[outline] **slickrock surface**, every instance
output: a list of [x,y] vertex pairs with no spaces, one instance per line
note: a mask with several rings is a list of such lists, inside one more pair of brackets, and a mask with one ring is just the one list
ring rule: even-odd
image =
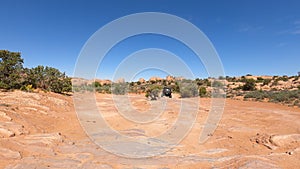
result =
[[[268,103],[233,100],[227,99],[223,115],[218,127],[205,143],[199,145],[199,137],[210,108],[210,99],[200,99],[200,106],[196,122],[188,135],[176,146],[166,153],[150,158],[139,158],[135,159],[120,157],[105,151],[100,147],[92,142],[81,126],[74,109],[72,97],[50,93],[29,93],[17,91],[13,92],[0,92],[0,168],[10,169],[33,168],[85,168],[89,169],[102,168],[106,169],[117,168],[127,169],[136,168],[146,169],[151,168],[159,168],[163,169],[174,168],[238,168],[242,169],[251,168],[300,168],[300,109]],[[145,137],[151,137],[162,134],[166,130],[170,128],[177,118],[180,106],[180,98],[176,97],[171,99],[167,98],[167,105],[164,112],[154,122],[139,124],[127,120],[119,114],[110,95],[96,94],[97,105],[108,125],[123,135],[136,138]],[[151,103],[142,95],[130,95],[131,105],[142,115],[149,108]],[[153,102],[161,102],[158,100]]]

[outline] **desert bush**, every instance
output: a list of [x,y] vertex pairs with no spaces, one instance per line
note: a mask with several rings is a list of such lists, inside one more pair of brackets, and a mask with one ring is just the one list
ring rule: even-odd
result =
[[34,68],[29,69],[27,68],[23,68],[23,60],[20,53],[16,52],[10,52],[6,50],[0,50],[0,88],[9,89],[17,89],[30,90],[36,88],[40,88],[44,90],[59,93],[70,92],[72,87],[71,83],[71,79],[66,76],[65,73],[62,73],[57,69],[50,67],[38,66]]
[[272,86],[277,86],[278,84],[278,79],[275,79],[271,85]]
[[273,80],[269,79],[264,79],[263,81],[263,85],[269,85],[269,83]]
[[275,103],[280,102],[285,102],[289,100],[291,98],[287,95],[289,94],[286,92],[280,91],[282,92],[276,92],[275,94],[275,92],[270,95],[270,101],[273,102],[277,102]]
[[289,90],[285,90],[283,91],[255,91],[249,92],[243,97],[246,98],[254,98],[257,100],[262,100],[266,98],[269,99],[270,102],[274,102],[279,103],[277,102],[287,103],[291,103],[295,100],[296,100],[300,99],[300,92],[299,90],[287,91]]
[[151,93],[155,94],[156,95],[157,94],[158,96],[158,93],[162,90],[162,86],[160,85],[150,84],[152,85],[147,86],[146,90],[145,88],[146,94],[145,92],[145,97],[149,97]]
[[253,98],[257,100],[262,100],[266,98],[269,98],[269,93],[265,91],[259,90],[260,91],[255,91],[249,92],[243,97],[246,98]]
[[61,73],[58,69],[46,66],[46,67],[40,65],[36,67],[29,69],[25,69],[26,77],[23,83],[26,85],[32,85],[34,89],[35,88],[39,88],[45,90],[45,91],[49,91],[57,93],[61,93],[73,91],[72,90],[71,78],[67,77],[65,73]]
[[23,59],[21,58],[21,54],[18,52],[11,52],[7,50],[0,50],[0,88],[5,89],[19,89],[21,86],[21,75],[23,68]]
[[252,91],[256,89],[255,86],[255,80],[251,79],[246,79],[245,83],[242,87],[242,90],[245,91]]
[[74,92],[78,92],[83,91],[83,87],[81,86],[79,86],[75,85],[77,86],[73,85],[72,90]]
[[199,95],[200,97],[204,97],[207,96],[207,92],[206,87],[200,87],[199,90]]
[[270,101],[273,102],[286,102],[286,103],[290,102],[290,101],[295,99],[300,98],[300,92],[298,91],[290,91],[284,90],[286,91],[281,91],[272,93],[270,97]]
[[224,87],[224,83],[220,81],[216,80],[215,79],[212,83],[212,87],[220,88]]
[[91,84],[96,88],[98,88],[102,86],[98,81],[96,81]]
[[258,77],[256,81],[256,83],[260,83],[264,82],[264,79],[262,77]]
[[180,91],[180,95],[182,98],[186,98],[199,96],[198,88],[197,84],[192,82],[193,81],[183,81],[179,83]]
[[285,74],[282,78],[283,82],[284,80],[285,82],[289,80],[289,77],[286,75]]
[[177,81],[173,84],[175,85],[170,85],[170,86],[172,90],[172,92],[177,93],[181,92],[180,91],[179,82]]
[[295,100],[293,104],[295,106],[296,106],[300,107],[300,101],[299,100]]
[[112,92],[112,85],[108,84],[103,84],[105,85],[101,86],[102,87],[98,90],[102,92],[100,93],[104,93],[111,94]]
[[236,82],[236,80],[237,82],[236,77],[232,77],[226,76],[226,80],[229,82]]
[[111,87],[111,93],[117,95],[125,95],[127,92],[127,84],[125,83],[113,83]]
[[219,76],[218,79],[221,80],[225,80],[227,78],[223,76]]
[[196,78],[194,82],[199,86],[211,86],[211,82],[207,79],[202,79]]
[[32,92],[33,90],[33,89],[32,85],[23,85],[20,89],[20,90],[28,92]]

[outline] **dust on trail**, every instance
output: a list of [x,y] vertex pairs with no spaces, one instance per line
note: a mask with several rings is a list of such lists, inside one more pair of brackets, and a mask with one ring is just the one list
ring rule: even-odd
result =
[[[13,92],[0,92],[0,168],[14,169],[21,168],[140,168],[239,168],[300,168],[300,109],[268,103],[252,102],[232,100],[226,100],[225,110],[217,129],[204,144],[199,144],[199,136],[210,109],[210,99],[200,99],[200,106],[196,122],[188,135],[175,147],[163,154],[152,158],[145,158],[135,159],[120,157],[107,152],[92,142],[81,127],[74,109],[72,97],[49,93],[28,93],[17,91]],[[176,120],[179,112],[179,98],[168,99],[167,107],[157,120],[150,123],[138,124],[127,120],[120,115],[112,100],[110,95],[96,94],[97,105],[108,125],[122,134],[133,138],[152,137],[159,135],[170,128]],[[142,116],[148,110],[151,104],[144,96],[132,95],[130,99],[133,106]]]

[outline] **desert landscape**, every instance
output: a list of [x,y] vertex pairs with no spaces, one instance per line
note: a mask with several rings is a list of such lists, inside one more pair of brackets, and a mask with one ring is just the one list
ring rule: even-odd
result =
[[190,0],[186,1],[172,0],[151,1],[131,0],[42,0],[1,0],[0,21],[0,169],[300,169],[300,9],[300,0],[284,0],[268,1],[254,0],[208,1]]
[[[222,118],[215,132],[211,134],[207,141],[202,144],[199,143],[199,135],[202,129],[210,109],[211,98],[200,98],[198,116],[194,125],[186,137],[177,145],[170,150],[158,156],[147,158],[128,158],[117,156],[104,150],[93,142],[86,134],[81,126],[74,109],[72,96],[68,96],[49,92],[32,92],[15,91],[11,92],[0,92],[0,103],[0,168],[10,169],[27,168],[154,168],[245,168],[298,168],[300,156],[300,108],[270,103],[227,99]],[[97,105],[101,111],[104,118],[111,127],[122,134],[132,137],[150,137],[160,133],[170,127],[178,114],[178,103],[182,99],[175,95],[172,99],[166,98],[167,106],[157,122],[143,125],[135,124],[123,118],[118,112],[110,94],[96,93]],[[152,102],[161,102],[163,98],[153,101],[148,100],[144,95],[130,94],[129,97],[132,105],[137,111],[144,112]]]

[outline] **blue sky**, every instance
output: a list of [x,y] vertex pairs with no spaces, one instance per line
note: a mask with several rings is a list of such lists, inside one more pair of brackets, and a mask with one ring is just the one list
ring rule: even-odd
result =
[[[172,14],[187,20],[195,25],[205,33],[215,47],[223,64],[226,76],[241,76],[249,73],[255,75],[296,75],[300,68],[300,0],[229,0],[225,1],[221,0],[202,1],[198,0],[177,1],[171,0],[104,0],[98,1],[52,0],[1,0],[0,21],[0,49],[4,49],[21,52],[25,61],[24,66],[29,67],[34,67],[38,65],[45,65],[57,68],[72,76],[77,57],[83,46],[93,33],[109,22],[126,15],[141,12],[160,12]],[[196,56],[182,44],[166,37],[154,35],[147,35],[133,37],[125,40],[114,47],[101,63],[97,78],[110,78],[118,65],[125,57],[133,52],[146,48],[160,48],[171,51],[182,58],[193,71],[197,77],[204,77],[208,76],[203,66],[195,61]],[[157,71],[149,71],[148,73],[142,72],[137,76],[163,76],[167,74]]]

